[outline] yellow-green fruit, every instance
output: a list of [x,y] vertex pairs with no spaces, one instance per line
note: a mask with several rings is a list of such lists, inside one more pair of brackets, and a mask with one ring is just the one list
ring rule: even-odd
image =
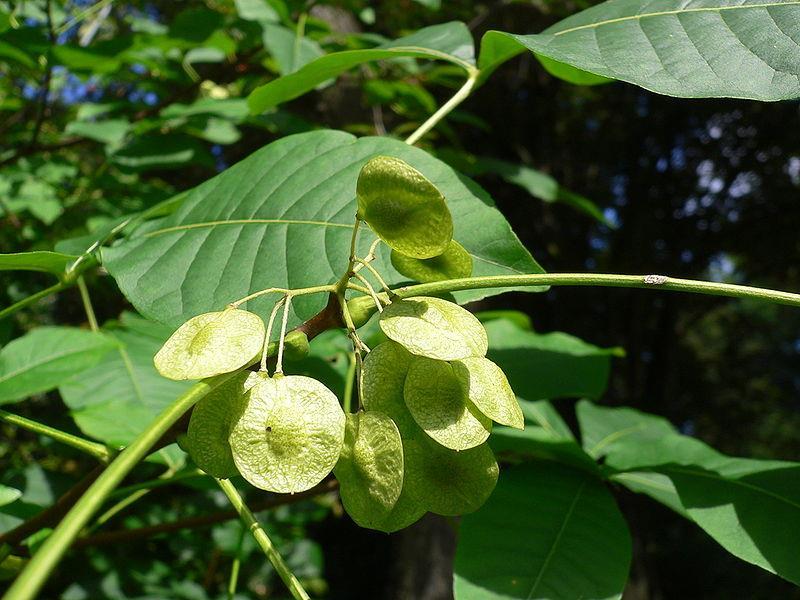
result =
[[271,379],[264,373],[259,373],[257,381],[249,391],[244,410],[232,429],[229,440],[235,464],[242,476],[255,487],[278,493],[293,493],[306,490],[321,482],[332,470],[341,453],[345,429],[345,416],[335,395],[319,381],[305,376],[277,376]]
[[159,373],[165,377],[177,380],[202,379],[237,370],[251,362],[262,350],[265,333],[264,323],[259,316],[244,310],[231,308],[223,311],[202,314],[192,318],[177,329],[154,357],[154,364]]
[[244,407],[248,378],[256,375],[252,372],[246,371],[237,374],[204,397],[196,404],[192,412],[188,429],[183,445],[199,468],[211,476],[219,478],[229,478],[238,474],[229,443],[229,437],[232,427],[237,421]]
[[458,242],[452,239],[447,248],[441,255],[426,259],[420,259],[405,255],[395,250],[391,251],[391,262],[395,269],[403,275],[419,282],[430,282],[469,277],[472,273],[473,262],[472,257]]
[[519,429],[524,429],[524,416],[514,393],[504,373],[495,363],[484,357],[471,357],[452,362],[453,371],[464,393],[478,410],[489,418],[498,423]]
[[467,398],[457,380],[449,363],[422,357],[415,357],[409,368],[404,385],[404,397],[406,405],[416,422],[425,433],[444,447],[454,450],[465,450],[478,446],[488,439],[491,429],[491,421],[477,410]]
[[403,300],[394,301],[383,310],[380,317],[380,327],[389,338],[401,344],[412,354],[440,360],[457,360],[473,356],[484,356],[488,348],[488,339],[484,327],[470,312],[451,302],[436,297],[416,297]]
[[499,473],[499,468],[492,451],[486,443],[468,450],[457,452],[443,447],[424,437],[404,439],[406,483],[413,499],[430,511],[440,515],[453,516],[465,514],[475,511],[488,499],[495,487]]
[[340,495],[345,509],[355,522],[361,526],[373,528],[389,515],[400,495],[403,482],[403,448],[399,430],[390,417],[376,411],[347,414],[344,445],[334,473],[340,484]]
[[366,162],[359,175],[356,191],[359,217],[368,223],[378,236],[392,248],[406,255],[418,258],[429,258],[443,254],[452,238],[453,230],[452,218],[443,195],[427,178],[403,160],[387,156],[377,156]]

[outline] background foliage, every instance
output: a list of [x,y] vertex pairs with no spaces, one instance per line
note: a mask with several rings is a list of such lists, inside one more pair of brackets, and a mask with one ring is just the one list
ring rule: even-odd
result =
[[[53,2],[20,0],[0,3],[0,247],[3,253],[48,250],[77,255],[137,214],[167,215],[188,191],[282,136],[330,127],[361,136],[407,136],[462,84],[460,60],[470,60],[456,37],[439,40],[454,61],[360,62],[366,52],[429,25],[463,20],[476,40],[487,30],[536,33],[592,2],[265,2],[251,0],[192,2]],[[623,447],[596,447],[605,435],[589,405],[574,400],[589,397],[608,407],[624,405],[665,417],[672,424],[636,413],[614,413],[621,429],[631,424],[668,438],[662,456],[701,456],[708,470],[744,472],[749,467],[696,444],[706,442],[727,455],[796,460],[800,348],[796,310],[749,302],[625,290],[556,288],[545,294],[514,294],[473,305],[479,311],[514,308],[524,313],[485,313],[492,359],[503,365],[532,425],[538,423],[549,437],[531,440],[498,437],[496,448],[517,451],[521,442],[574,461],[574,471],[555,473],[546,461],[510,469],[478,522],[465,518],[460,533],[465,545],[498,535],[505,520],[485,532],[495,515],[518,514],[513,532],[525,531],[532,555],[543,525],[515,507],[517,486],[538,485],[552,497],[546,506],[559,506],[578,488],[608,524],[625,516],[631,533],[596,549],[576,544],[580,562],[604,554],[633,560],[626,598],[800,598],[794,585],[732,557],[694,524],[638,493],[629,475],[608,491],[582,471],[588,467],[569,427],[582,433],[583,449],[612,469],[638,469]],[[796,200],[800,178],[797,100],[767,105],[743,100],[688,100],[656,95],[627,84],[574,86],[552,77],[527,53],[505,64],[420,145],[472,177],[487,189],[527,249],[547,271],[653,272],[791,289],[799,288]],[[87,271],[87,282],[104,336],[72,341],[71,352],[89,369],[48,394],[39,373],[2,390],[0,404],[34,397],[11,408],[19,414],[112,444],[127,443],[182,387],[157,377],[149,359],[172,329],[136,316],[106,269],[135,289],[137,263],[113,249],[103,269]],[[432,517],[393,537],[354,528],[332,496],[258,513],[308,590],[332,597],[441,598],[449,595],[455,544],[452,523]],[[240,597],[281,597],[281,585],[234,519],[137,539],[98,538],[75,549],[48,585],[47,594],[65,598],[222,598],[234,556],[242,558]],[[47,506],[94,465],[83,455],[6,423],[1,425],[0,455],[0,529],[6,530]],[[137,471],[138,482],[181,471],[183,484],[155,488],[92,533],[145,527],[228,510],[217,489],[183,468],[184,454],[171,445]],[[23,356],[19,344],[62,348],[57,325],[86,326],[78,288],[72,287],[0,322],[4,356]],[[357,52],[348,71],[333,83],[331,70],[310,80],[308,94],[251,116],[246,97],[259,86],[337,49]],[[0,271],[0,305],[6,306],[56,283],[65,261],[58,256],[41,255],[23,271]],[[327,333],[298,371],[312,372],[340,394],[348,366],[344,338]],[[661,500],[679,512],[691,513],[692,480],[650,463],[639,477],[669,478],[682,495]],[[262,167],[253,158],[229,172],[246,181]],[[599,568],[609,596],[626,575]],[[192,311],[180,306],[168,316],[149,314],[175,326]],[[702,526],[713,535],[726,525],[713,513]],[[793,480],[783,464],[762,477]],[[469,574],[470,559],[458,555],[455,568]],[[361,143],[401,147],[399,143],[371,138]],[[524,39],[535,50],[547,40]],[[458,575],[456,591],[470,585]],[[402,54],[386,47],[383,57]]]

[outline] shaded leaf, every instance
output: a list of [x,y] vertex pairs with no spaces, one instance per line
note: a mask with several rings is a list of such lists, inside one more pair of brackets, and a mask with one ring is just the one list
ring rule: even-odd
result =
[[270,82],[254,90],[247,99],[252,113],[258,113],[299,96],[309,91],[321,83],[365,62],[403,57],[415,57],[448,61],[463,67],[471,67],[474,62],[474,48],[471,34],[464,24],[458,21],[424,28],[410,35],[371,49],[342,51],[328,54],[311,62],[298,71]]
[[73,261],[77,259],[77,256],[58,252],[40,251],[27,252],[8,254],[0,254],[0,271],[5,270],[23,270],[47,272],[60,277],[65,273],[66,269]]
[[620,354],[619,349],[603,349],[561,332],[542,334],[520,329],[507,320],[488,321],[485,326],[489,339],[488,357],[502,368],[517,396],[532,400],[579,396],[599,397],[604,391],[608,381],[611,357]]
[[116,346],[114,339],[101,333],[66,327],[40,327],[11,342],[0,351],[0,404],[18,401],[34,394],[51,390],[76,374],[94,366],[109,352]]
[[262,26],[264,31],[263,36],[264,45],[272,55],[277,63],[281,74],[286,75],[295,72],[305,65],[322,56],[324,52],[317,42],[304,36],[298,37],[297,32],[277,24],[265,23]]
[[461,525],[455,563],[455,597],[460,600],[540,599],[557,600],[575,599],[598,600],[620,598],[626,583],[631,556],[631,541],[627,526],[611,495],[600,481],[582,472],[558,465],[532,463],[505,470],[495,492],[480,512],[465,517]]
[[630,409],[605,409],[584,404],[578,413],[582,428],[588,432],[607,431],[605,439],[614,439],[602,448],[612,479],[635,491],[646,494],[692,520],[730,553],[800,585],[800,566],[795,549],[797,533],[800,529],[800,463],[727,457],[699,441],[672,431],[662,419]]
[[[135,315],[124,313],[119,324],[107,323],[104,327],[105,335],[116,340],[116,346],[93,367],[61,383],[59,391],[78,426],[84,433],[115,447],[128,444],[167,406],[192,385],[188,382],[171,381],[160,376],[153,365],[153,357],[170,334],[170,328],[147,321]],[[176,450],[160,453],[174,463],[179,455]]]

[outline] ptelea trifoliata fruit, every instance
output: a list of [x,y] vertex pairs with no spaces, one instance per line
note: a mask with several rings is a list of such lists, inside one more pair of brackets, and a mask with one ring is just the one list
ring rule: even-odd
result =
[[495,363],[484,357],[471,357],[452,362],[453,371],[464,393],[478,410],[483,414],[498,423],[519,429],[524,429],[524,416],[514,393],[504,373]]
[[319,381],[305,376],[277,376],[271,379],[264,373],[259,373],[259,379],[249,391],[245,408],[231,432],[229,440],[235,464],[242,476],[255,487],[278,493],[292,493],[307,490],[322,481],[334,467],[342,450],[345,426],[345,416],[335,395]]
[[426,177],[401,159],[385,156],[377,156],[368,161],[361,170],[357,183],[358,216],[369,224],[373,231],[392,248],[408,256],[419,258],[429,258],[443,254],[452,238],[453,230],[452,218],[443,195]]
[[404,386],[405,403],[416,422],[425,433],[438,443],[452,450],[465,450],[478,446],[488,439],[491,428],[491,421],[474,408],[463,392],[450,364],[446,362],[417,356],[410,365]]
[[441,255],[426,259],[419,259],[405,255],[393,249],[391,253],[391,263],[399,273],[416,281],[423,282],[430,282],[469,277],[472,272],[473,263],[471,255],[455,240],[451,240],[447,248]]
[[403,480],[403,448],[399,430],[391,418],[380,412],[372,411],[347,415],[344,444],[338,461],[333,471],[340,485],[340,494],[344,507],[356,523],[364,527],[374,527],[389,514],[400,496]]
[[260,317],[247,311],[233,308],[222,311],[202,314],[192,318],[177,329],[154,357],[154,364],[161,375],[174,380],[201,379],[233,371],[245,366],[262,351],[266,327]]
[[499,473],[498,465],[491,449],[485,444],[460,452],[449,450],[422,436],[403,440],[406,477],[406,484],[413,498],[428,510],[437,514],[448,516],[462,515],[475,511],[488,499],[495,487]]
[[440,360],[456,360],[474,356],[484,356],[488,348],[488,339],[483,325],[469,312],[456,304],[439,298],[429,297],[416,297],[403,300],[397,300],[388,305],[381,314],[379,323],[381,328],[388,337],[404,346],[412,354]]
[[202,398],[195,406],[192,412],[184,444],[194,462],[209,475],[219,478],[229,478],[238,474],[229,444],[229,434],[244,408],[246,390],[254,383],[255,373],[247,371],[237,374]]
[[366,411],[379,411],[389,416],[395,423],[403,436],[415,434],[419,430],[404,401],[403,391],[408,369],[414,357],[399,344],[392,341],[386,341],[374,347],[364,360],[361,384],[361,401]]

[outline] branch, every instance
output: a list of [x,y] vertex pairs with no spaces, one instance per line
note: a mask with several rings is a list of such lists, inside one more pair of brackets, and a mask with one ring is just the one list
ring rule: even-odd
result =
[[545,273],[541,274],[463,278],[401,287],[393,291],[401,298],[424,295],[433,295],[465,290],[494,288],[550,286],[589,286],[658,289],[710,295],[763,300],[785,305],[800,307],[800,294],[757,287],[668,277],[660,275],[627,275],[584,273],[570,273],[556,274]]
[[[191,517],[168,523],[133,529],[124,529],[105,532],[77,539],[71,547],[75,549],[144,540],[159,534],[169,533],[187,529],[193,529],[210,526],[218,523],[238,518],[240,514],[235,510],[228,510],[209,514]],[[338,481],[331,479],[303,492],[266,498],[251,504],[252,511],[259,512],[281,506],[295,503],[308,498],[318,496],[338,489]]]

